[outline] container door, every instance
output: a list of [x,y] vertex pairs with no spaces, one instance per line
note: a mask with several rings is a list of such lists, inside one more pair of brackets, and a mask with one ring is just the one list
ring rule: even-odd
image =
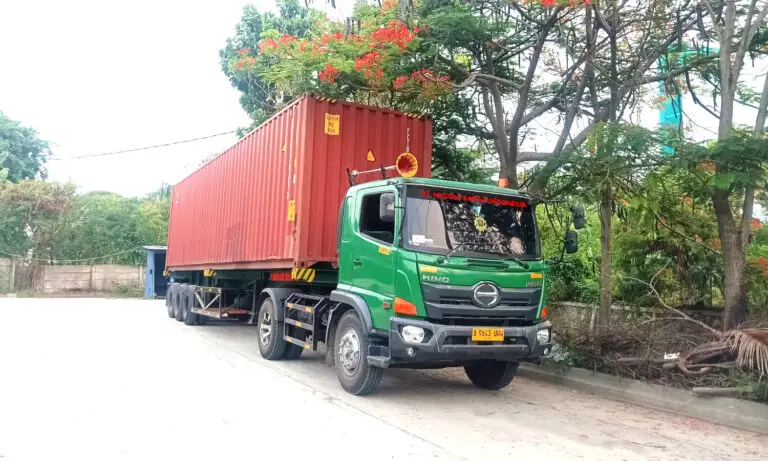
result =
[[398,249],[394,245],[396,228],[394,220],[389,221],[380,217],[380,202],[382,194],[395,194],[395,188],[390,185],[361,190],[355,203],[357,219],[354,242],[350,257],[352,265],[352,279],[355,292],[364,298],[370,308],[374,327],[387,328],[394,303],[396,261]]

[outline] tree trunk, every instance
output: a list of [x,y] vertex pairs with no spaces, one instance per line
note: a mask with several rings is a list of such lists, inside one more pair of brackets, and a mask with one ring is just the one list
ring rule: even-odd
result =
[[724,262],[724,279],[723,294],[725,303],[723,317],[724,328],[728,329],[736,327],[744,321],[748,312],[747,295],[746,261],[744,247],[741,240],[740,229],[735,224],[728,199],[730,194],[726,191],[715,191],[712,198],[721,242]]
[[741,249],[737,238],[731,237],[727,239],[721,239],[724,262],[724,295],[725,303],[723,317],[724,329],[729,329],[737,327],[745,321],[748,313],[747,296],[747,284],[745,256]]
[[609,326],[611,321],[612,289],[612,254],[611,247],[612,225],[612,203],[613,201],[612,190],[610,186],[606,186],[602,192],[599,213],[601,228],[601,252],[600,275],[600,293],[599,304],[598,325],[602,327]]

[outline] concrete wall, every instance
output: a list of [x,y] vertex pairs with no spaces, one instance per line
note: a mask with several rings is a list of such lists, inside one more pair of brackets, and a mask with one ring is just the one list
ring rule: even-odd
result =
[[5,258],[0,258],[0,293],[5,293],[13,291],[13,287],[10,286],[11,280],[11,268],[12,260]]
[[[549,302],[550,316],[553,323],[581,329],[586,328],[592,329],[596,321],[598,305],[587,304],[572,302]],[[640,317],[654,317],[658,315],[674,315],[671,311],[661,308],[654,308],[616,305],[611,305],[611,316],[613,320],[627,320]],[[722,328],[722,311],[715,309],[710,310],[680,309],[685,313],[695,319],[715,328]]]
[[[16,263],[15,270],[10,259],[0,259],[0,292],[27,291],[44,294],[59,294],[83,292],[113,292],[128,289],[143,293],[145,278],[145,266],[109,265],[25,265]],[[15,287],[10,286],[11,273],[15,275]]]
[[51,294],[68,292],[91,291],[113,291],[122,287],[139,288],[143,290],[145,274],[145,268],[141,266],[107,265],[80,266],[75,265],[63,265],[59,266],[41,266],[41,281],[39,285],[43,294]]

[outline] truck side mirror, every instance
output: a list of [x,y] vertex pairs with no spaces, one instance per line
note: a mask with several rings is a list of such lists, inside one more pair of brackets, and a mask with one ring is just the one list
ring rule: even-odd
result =
[[386,222],[394,222],[395,214],[395,197],[394,193],[384,193],[380,195],[379,206],[379,217],[381,221]]
[[573,230],[568,230],[565,235],[565,249],[566,253],[571,254],[578,252],[578,233]]
[[572,217],[573,225],[575,229],[581,229],[585,227],[585,221],[584,208],[576,205],[571,205],[570,209],[572,213]]

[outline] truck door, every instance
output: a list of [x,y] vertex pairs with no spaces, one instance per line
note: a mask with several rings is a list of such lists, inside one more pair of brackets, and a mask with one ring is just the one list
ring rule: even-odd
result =
[[380,217],[380,200],[383,193],[395,194],[395,188],[391,186],[381,186],[373,188],[361,190],[356,201],[356,207],[355,240],[350,257],[352,264],[352,280],[356,292],[365,299],[370,309],[374,326],[382,327],[388,325],[395,296],[395,281],[396,261],[398,250],[394,245],[396,230],[395,220],[388,222]]

